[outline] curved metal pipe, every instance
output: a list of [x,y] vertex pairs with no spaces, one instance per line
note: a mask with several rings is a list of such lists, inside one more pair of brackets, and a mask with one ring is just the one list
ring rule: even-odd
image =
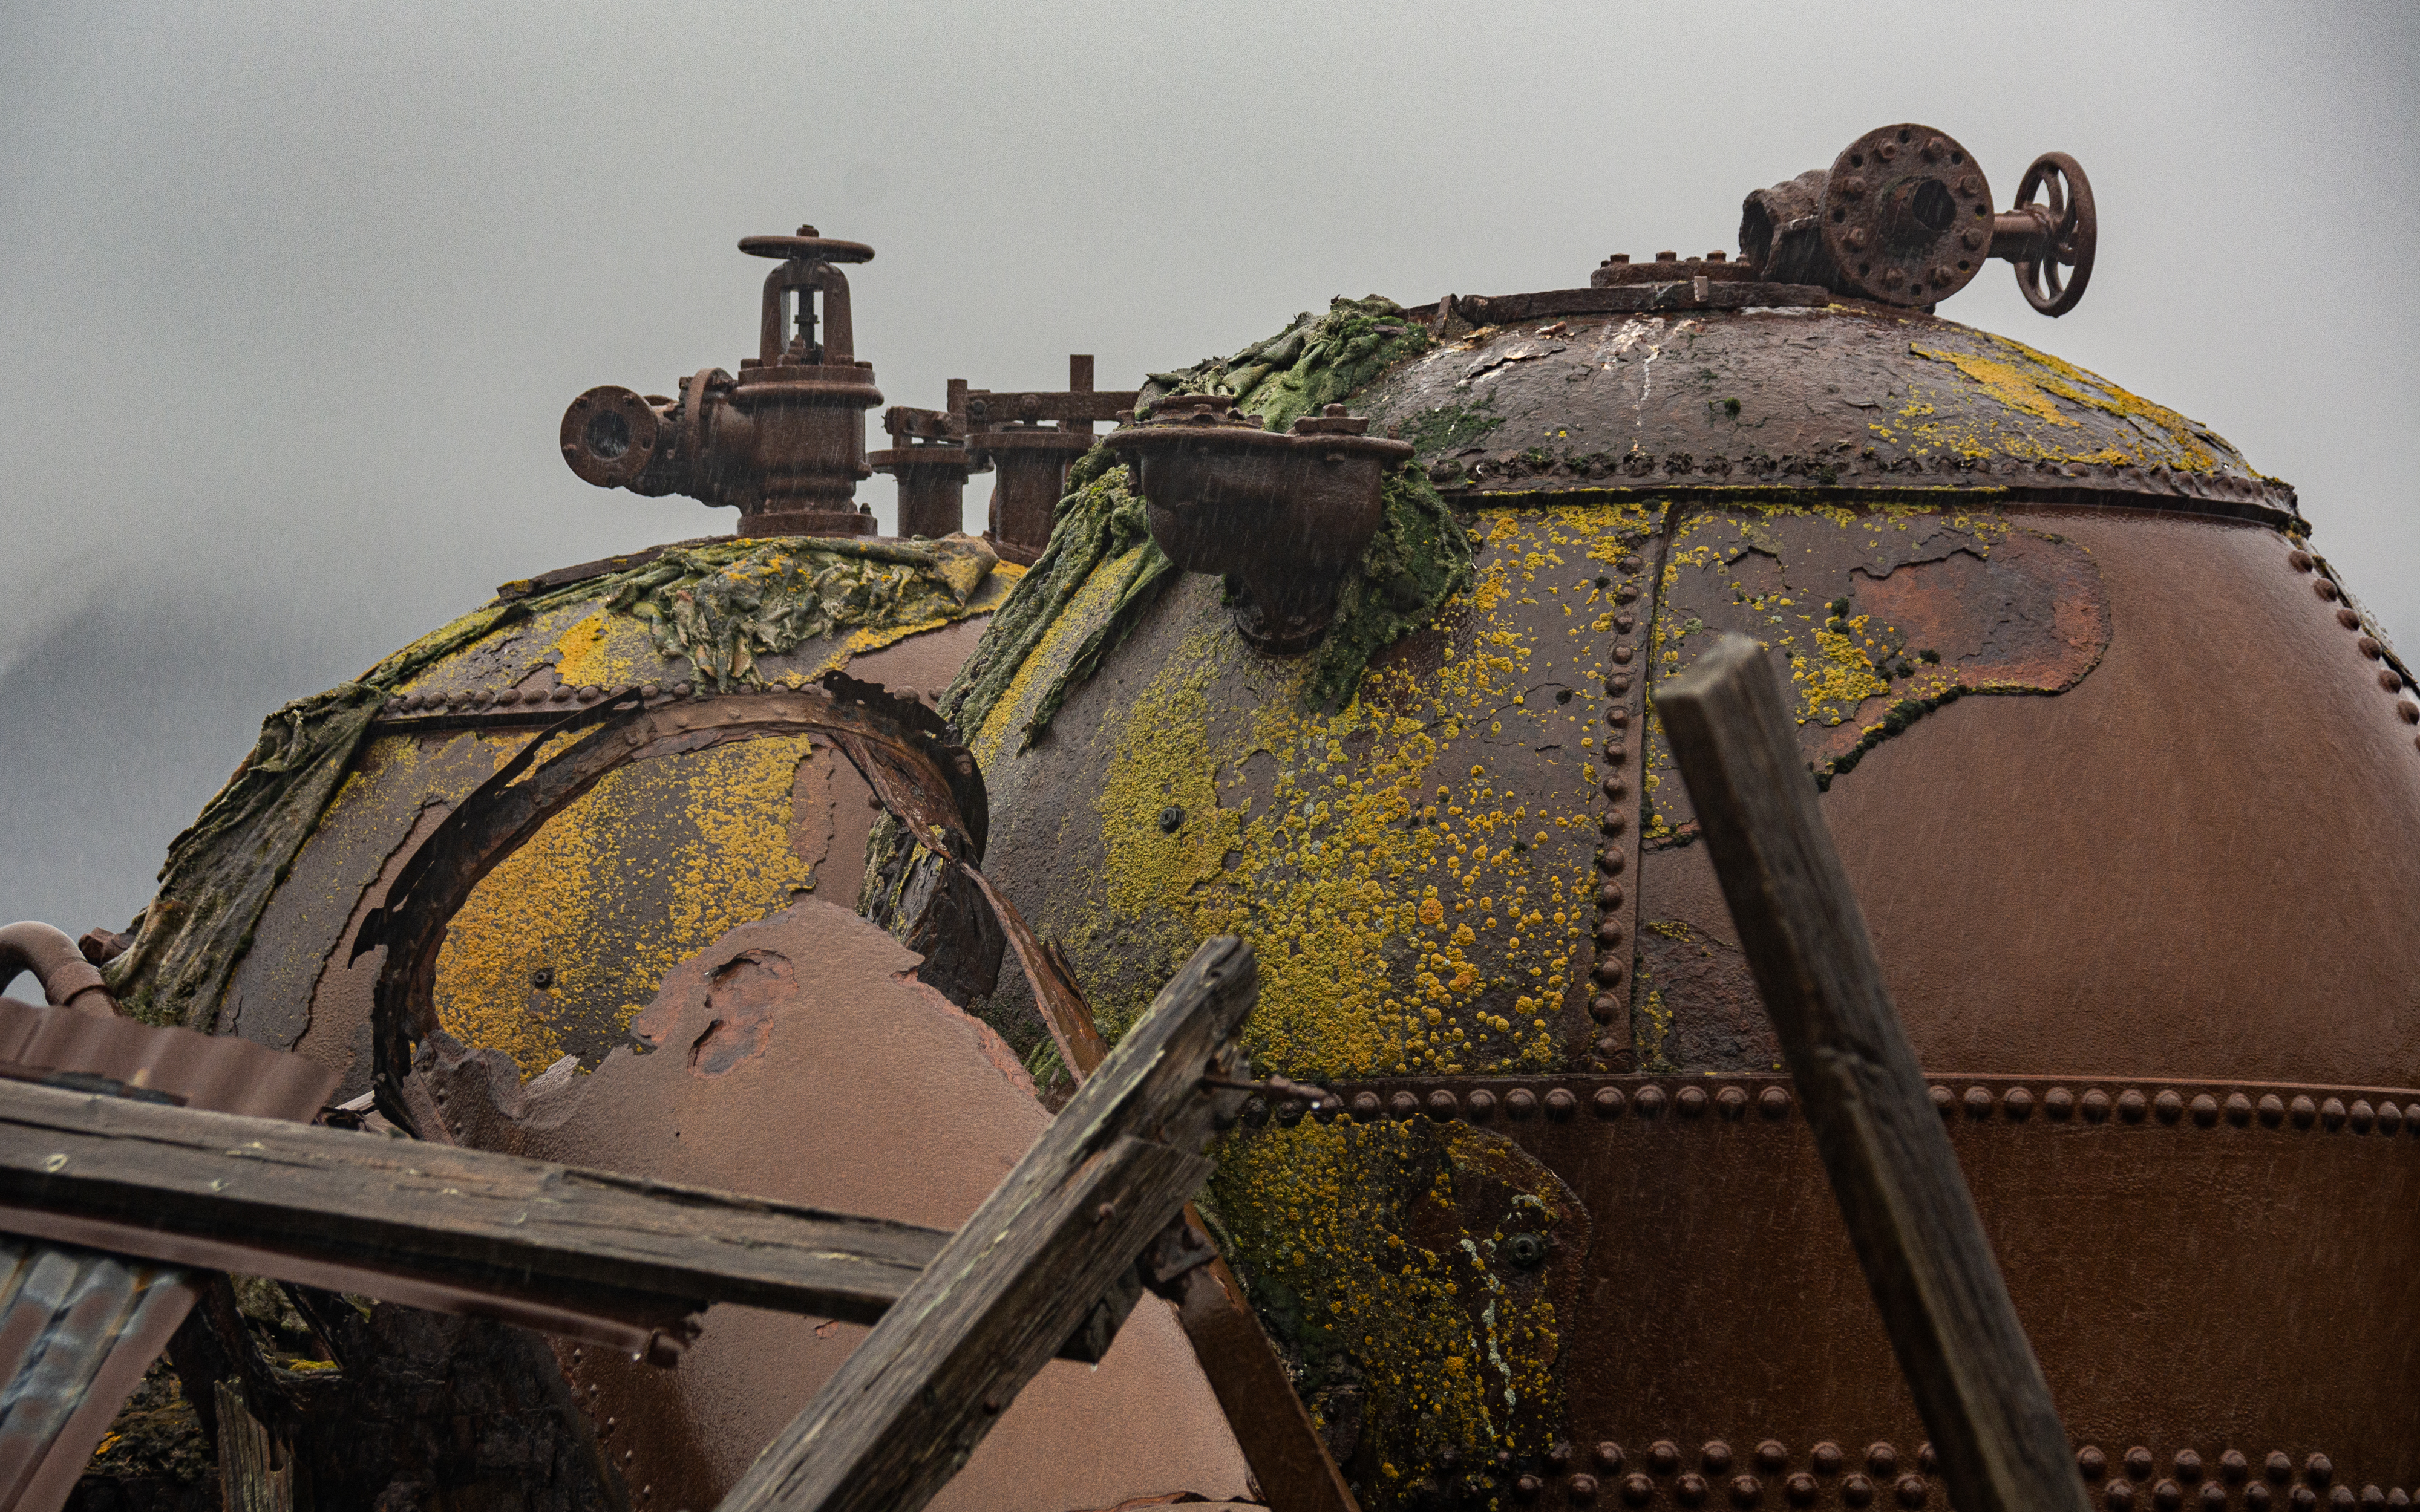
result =
[[105,1016],[116,1016],[116,1006],[98,967],[84,959],[71,938],[52,925],[36,921],[22,921],[0,928],[0,985],[4,985],[22,971],[31,971],[40,982],[50,1006],[70,1008]]

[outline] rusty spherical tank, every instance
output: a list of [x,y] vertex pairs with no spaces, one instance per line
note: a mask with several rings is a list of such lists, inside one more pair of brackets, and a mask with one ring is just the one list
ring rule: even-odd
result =
[[[165,929],[137,948],[146,1010],[299,1052],[339,1071],[346,1097],[370,1089],[373,955],[354,956],[355,934],[401,866],[449,810],[551,724],[627,690],[659,702],[704,698],[720,683],[734,688],[804,687],[837,670],[929,699],[946,685],[1018,572],[978,544],[774,540],[696,542],[507,585],[496,601],[404,649],[365,677],[345,727],[296,706],[309,764],[325,767],[326,807],[283,829],[273,815],[247,817],[263,853],[292,846],[239,955],[225,964]],[[828,742],[795,735],[713,745],[612,773],[489,872],[449,927],[432,994],[439,1023],[462,1041],[506,1052],[531,1075],[567,1055],[593,1066],[616,1043],[669,970],[727,932],[809,895],[854,905],[875,810],[870,791]]]
[[[1331,399],[1419,449],[1402,489],[1426,484],[1470,541],[1468,577],[1369,656],[1269,655],[1248,637],[1249,577],[1210,578],[1158,554],[1127,471],[1080,467],[1056,538],[949,697],[990,785],[989,875],[1067,955],[1112,1035],[1204,937],[1234,932],[1258,949],[1263,995],[1247,1035],[1261,1068],[1338,1091],[1342,1118],[1278,1110],[1230,1135],[1209,1207],[1365,1505],[1846,1506],[1945,1504],[1926,1446],[1655,720],[1653,692],[1726,629],[1755,636],[1785,676],[1804,752],[1896,997],[2098,1506],[2267,1506],[2420,1485],[2420,1426],[2401,1386],[2420,1362],[2420,1298],[2402,1268],[2420,1198],[2420,703],[2384,639],[2311,546],[2293,494],[2203,425],[2030,347],[1906,307],[1749,290],[1714,263],[1639,295],[1616,273],[1590,289],[1404,309],[1368,301],[1146,392],[1223,392],[1275,428]],[[1397,561],[1345,605],[1419,604],[1418,573]],[[1033,1032],[1003,993],[989,1015],[1014,1037]]]

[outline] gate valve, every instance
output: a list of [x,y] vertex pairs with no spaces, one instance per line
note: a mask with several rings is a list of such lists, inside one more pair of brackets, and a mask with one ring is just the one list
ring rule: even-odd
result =
[[1840,153],[1829,170],[1816,170],[1746,196],[1740,232],[1742,259],[1761,282],[1817,285],[1839,295],[1905,307],[1930,307],[1966,285],[1993,256],[2011,262],[2029,304],[2054,317],[2075,308],[2090,277],[2098,225],[2090,186],[2076,160],[2063,153],[2044,153],[2027,168],[2012,208],[1994,213],[1983,169],[1957,141],[1928,126],[1903,122],[1866,132]]
[[[560,444],[567,465],[587,483],[652,496],[677,493],[740,511],[739,535],[872,535],[876,528],[870,510],[853,501],[855,485],[871,474],[864,452],[863,412],[883,403],[869,363],[855,360],[848,285],[840,266],[872,260],[874,250],[864,244],[821,238],[811,224],[792,236],[755,236],[738,241],[742,254],[781,260],[764,282],[758,356],[741,360],[737,377],[710,366],[681,381],[679,397],[644,396],[614,385],[592,389],[575,399],[563,417]],[[815,301],[821,299],[820,340]]]
[[1047,546],[1070,464],[1094,445],[1094,422],[1113,421],[1137,404],[1140,391],[1095,391],[1094,356],[1070,355],[1070,389],[1059,393],[970,391],[966,398],[970,449],[998,469],[985,535],[1007,560],[1030,565]]
[[899,536],[937,539],[963,530],[963,491],[969,474],[989,470],[990,464],[969,449],[968,386],[965,379],[949,380],[946,409],[939,411],[893,406],[885,411],[884,425],[892,441],[892,448],[869,455],[873,470],[894,477],[897,486]]

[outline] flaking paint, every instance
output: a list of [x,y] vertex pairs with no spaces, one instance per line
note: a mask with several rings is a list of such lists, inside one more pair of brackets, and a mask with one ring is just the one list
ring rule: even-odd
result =
[[[440,1022],[457,1040],[509,1053],[528,1076],[569,1052],[592,1064],[616,1042],[670,969],[734,927],[775,913],[810,887],[814,877],[793,844],[793,777],[813,748],[807,736],[769,737],[637,763],[610,774],[483,878],[453,919],[439,958],[433,995]],[[549,987],[533,985],[539,971],[552,973]]]

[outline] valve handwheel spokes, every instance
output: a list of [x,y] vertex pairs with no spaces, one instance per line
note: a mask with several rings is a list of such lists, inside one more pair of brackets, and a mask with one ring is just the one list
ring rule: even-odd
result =
[[2041,314],[2056,317],[2074,308],[2084,293],[2093,268],[2098,222],[2088,178],[2073,158],[2062,152],[2041,154],[2025,171],[2017,192],[2012,212],[2032,218],[2040,229],[2030,250],[2035,255],[2014,259],[2016,277],[2027,301]]

